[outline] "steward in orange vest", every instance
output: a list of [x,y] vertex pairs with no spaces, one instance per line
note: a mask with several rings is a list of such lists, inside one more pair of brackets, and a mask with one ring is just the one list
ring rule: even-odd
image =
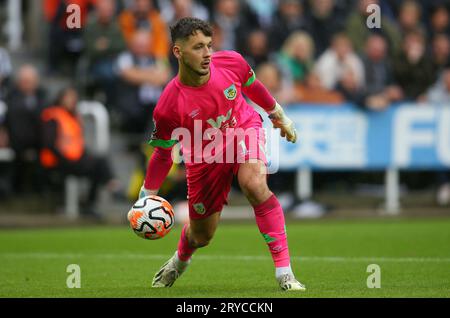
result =
[[57,166],[62,158],[68,161],[79,161],[84,152],[84,140],[81,122],[78,116],[69,112],[66,108],[58,106],[54,106],[44,110],[41,115],[44,126],[51,121],[56,122],[56,132],[55,141],[53,147],[49,147],[49,145],[45,145],[40,154],[41,164],[46,168],[53,168]]
[[87,205],[82,213],[96,216],[94,205],[96,201],[98,186],[105,185],[113,192],[118,192],[118,182],[114,177],[109,162],[106,157],[94,155],[86,151],[81,121],[76,109],[78,102],[78,95],[76,90],[70,87],[62,90],[57,101],[57,106],[53,106],[46,109],[41,113],[42,129],[42,147],[40,155],[40,160],[43,167],[49,169],[57,171],[64,176],[72,175],[89,178],[90,183],[90,187],[86,203]]

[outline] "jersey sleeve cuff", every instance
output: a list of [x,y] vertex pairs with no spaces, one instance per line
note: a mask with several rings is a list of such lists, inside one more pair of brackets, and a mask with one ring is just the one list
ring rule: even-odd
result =
[[256,79],[256,75],[255,72],[252,72],[252,75],[247,81],[244,85],[244,87],[250,86]]
[[178,141],[176,140],[165,140],[157,139],[153,139],[149,141],[148,144],[154,147],[169,148],[173,147]]

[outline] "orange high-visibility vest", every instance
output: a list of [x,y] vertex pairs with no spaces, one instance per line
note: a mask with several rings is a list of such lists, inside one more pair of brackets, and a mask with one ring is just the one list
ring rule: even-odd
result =
[[[151,27],[151,40],[147,49],[147,53],[151,54],[158,58],[162,58],[163,59],[168,58],[170,48],[169,44],[170,42],[169,35],[167,31],[168,29],[166,24],[160,15],[156,10],[151,10],[148,16],[148,20]],[[131,11],[125,10],[119,15],[118,19],[121,30],[126,42],[129,44],[131,43],[133,36],[137,30],[136,25],[136,19],[134,15]]]
[[[57,128],[56,147],[65,158],[70,161],[78,161],[81,157],[84,151],[84,138],[81,123],[78,117],[74,116],[62,107],[51,107],[43,111],[41,117],[44,123],[54,119],[57,123]],[[58,164],[58,160],[55,154],[48,148],[41,149],[40,156],[41,164],[45,167],[50,168],[54,167]]]

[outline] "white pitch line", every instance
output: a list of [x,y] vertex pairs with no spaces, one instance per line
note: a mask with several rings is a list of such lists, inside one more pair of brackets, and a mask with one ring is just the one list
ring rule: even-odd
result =
[[[114,259],[129,259],[164,260],[168,259],[172,255],[158,254],[126,254],[122,253],[114,254],[98,254],[76,253],[50,253],[44,252],[18,253],[0,253],[0,258],[6,259],[9,258],[21,258],[44,259],[72,259],[81,258]],[[417,263],[429,262],[440,263],[450,263],[450,258],[440,257],[353,257],[331,256],[293,256],[290,258],[300,261],[323,262],[384,262]],[[201,255],[194,255],[194,259],[203,260],[207,261],[212,260],[251,261],[260,261],[271,260],[270,256],[260,256],[256,255],[252,256],[247,256]]]

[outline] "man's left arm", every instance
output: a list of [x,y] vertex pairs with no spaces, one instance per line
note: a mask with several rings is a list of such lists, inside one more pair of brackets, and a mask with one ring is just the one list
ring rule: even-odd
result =
[[255,78],[255,74],[253,73],[251,78],[244,84],[242,90],[244,94],[248,96],[251,100],[264,109],[269,115],[269,117],[273,124],[274,128],[279,128],[281,136],[286,138],[290,142],[295,143],[297,139],[297,135],[296,130],[294,124],[291,119],[288,118],[284,112],[283,108],[281,107],[271,95],[267,89],[260,81]]

